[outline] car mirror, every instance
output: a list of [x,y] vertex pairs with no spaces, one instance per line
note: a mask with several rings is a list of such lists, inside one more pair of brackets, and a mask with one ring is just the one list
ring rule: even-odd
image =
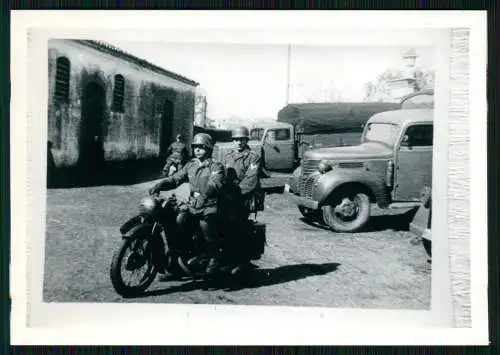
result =
[[401,146],[407,146],[407,147],[411,146],[409,137],[408,135],[404,135],[402,141]]

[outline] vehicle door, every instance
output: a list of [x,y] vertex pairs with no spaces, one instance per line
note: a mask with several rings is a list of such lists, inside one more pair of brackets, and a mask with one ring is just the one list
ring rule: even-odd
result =
[[433,127],[432,123],[412,123],[406,127],[399,144],[396,148],[395,163],[395,171],[393,197],[393,201],[419,201],[421,189],[425,186],[432,187],[432,161],[433,139]]
[[250,130],[250,135],[249,146],[252,151],[257,154],[260,155],[262,154],[263,146],[263,142],[265,133],[265,129],[261,127],[257,127]]
[[274,128],[272,129],[268,129],[264,138],[264,142],[263,146],[265,163],[267,169],[274,170],[279,170],[292,169],[294,165],[294,139],[291,128]]

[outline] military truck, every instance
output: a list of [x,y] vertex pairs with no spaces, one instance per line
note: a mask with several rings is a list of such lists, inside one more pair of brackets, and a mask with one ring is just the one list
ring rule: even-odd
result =
[[[294,168],[296,156],[294,140],[295,133],[293,125],[272,121],[268,122],[263,122],[250,129],[250,133],[249,146],[251,150],[263,157],[264,167],[268,170],[288,170]],[[219,142],[215,144],[213,154],[214,159],[221,160],[228,151],[234,148],[233,142]]]
[[[250,127],[250,139],[249,144],[251,149],[262,156],[265,169],[273,171],[292,171],[298,166],[305,151],[316,148],[325,147],[347,146],[359,144],[364,125],[373,114],[384,111],[400,109],[400,103],[359,103],[315,103],[291,104],[286,106],[278,112],[277,119],[265,121]],[[230,143],[217,143],[214,149],[213,156],[217,159],[221,159],[234,146]]]
[[401,109],[378,113],[370,118],[364,128],[360,145],[354,146],[313,149],[304,153],[301,164],[294,172],[289,184],[285,185],[285,195],[297,205],[304,218],[318,220],[337,232],[353,232],[361,230],[371,218],[372,203],[383,209],[398,207],[417,207],[420,203],[420,191],[425,186],[432,186],[433,114],[432,91],[414,94],[403,99]]
[[231,130],[205,127],[194,125],[193,128],[193,136],[199,133],[204,133],[209,134],[212,138],[214,144],[218,142],[230,142],[231,140]]

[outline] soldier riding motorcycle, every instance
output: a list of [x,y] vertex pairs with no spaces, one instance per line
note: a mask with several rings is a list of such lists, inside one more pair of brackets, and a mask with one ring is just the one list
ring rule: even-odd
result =
[[[165,275],[165,280],[173,277],[179,279],[185,278],[212,277],[231,270],[220,266],[232,264],[237,257],[257,261],[264,252],[265,242],[265,225],[249,220],[242,224],[237,245],[233,241],[232,234],[236,231],[226,229],[217,210],[219,193],[224,171],[222,165],[213,161],[208,157],[212,147],[211,136],[204,134],[194,136],[192,145],[195,157],[182,168],[179,172],[155,185],[150,191],[151,196],[141,200],[138,215],[125,223],[120,229],[124,241],[121,247],[115,254],[111,264],[110,275],[113,286],[118,293],[125,297],[135,295],[144,291],[149,287],[158,272]],[[159,196],[159,192],[177,187],[184,182],[190,182],[191,194],[188,204],[179,204],[175,197],[165,198]],[[140,276],[136,283],[126,282],[124,272]]]

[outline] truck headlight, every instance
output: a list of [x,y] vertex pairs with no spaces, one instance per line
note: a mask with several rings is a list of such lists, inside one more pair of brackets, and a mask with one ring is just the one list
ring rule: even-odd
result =
[[319,163],[318,167],[318,171],[322,174],[323,174],[331,170],[332,170],[333,166],[332,165],[329,161],[323,160]]

